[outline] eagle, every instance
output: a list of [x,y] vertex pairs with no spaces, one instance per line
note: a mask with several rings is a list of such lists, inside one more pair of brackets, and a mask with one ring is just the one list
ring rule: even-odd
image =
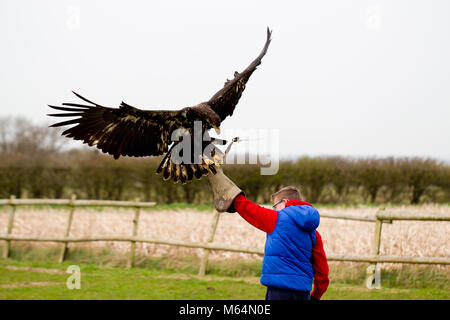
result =
[[[165,155],[157,169],[156,173],[162,173],[164,180],[172,179],[174,183],[180,182],[184,184],[194,178],[199,179],[210,173],[215,174],[218,163],[217,158],[221,156],[219,148],[205,148],[209,145],[223,145],[227,141],[209,136],[208,130],[213,129],[220,135],[220,125],[228,117],[232,115],[249,79],[265,55],[271,41],[271,30],[267,27],[267,37],[263,49],[254,61],[243,71],[234,73],[234,78],[225,82],[224,86],[207,101],[191,107],[186,107],[179,110],[143,110],[122,102],[118,108],[103,106],[91,101],[77,93],[72,91],[84,103],[64,103],[60,106],[47,105],[51,108],[65,112],[47,115],[54,117],[75,117],[77,118],[56,123],[49,127],[73,126],[62,132],[62,135],[75,140],[81,140],[90,146],[95,146],[103,152],[112,155],[116,160],[121,156],[140,157]],[[199,155],[192,152],[183,155],[184,149],[178,154],[184,158],[181,162],[179,157],[174,157],[172,151],[185,139],[190,139],[195,147],[201,147],[202,153]],[[194,128],[196,122],[201,124],[201,142],[194,138]],[[181,133],[178,141],[173,141],[173,135],[176,130]]]

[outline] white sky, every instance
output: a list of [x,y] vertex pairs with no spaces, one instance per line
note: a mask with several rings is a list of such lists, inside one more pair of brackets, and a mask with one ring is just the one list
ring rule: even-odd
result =
[[450,158],[450,1],[376,0],[330,1],[197,1],[11,1],[0,0],[0,116],[26,116],[38,122],[54,122],[44,115],[51,111],[46,105],[78,101],[71,89],[98,103],[115,107],[123,100],[139,108],[177,109],[208,100],[236,70],[241,71],[258,55],[264,44],[266,26],[273,28],[273,40],[264,61],[251,78],[233,116],[222,123],[222,130],[245,129],[279,129],[281,155],[426,156],[446,160]]

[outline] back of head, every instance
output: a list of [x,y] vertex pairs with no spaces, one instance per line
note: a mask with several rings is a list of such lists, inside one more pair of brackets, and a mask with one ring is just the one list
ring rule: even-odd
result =
[[283,199],[294,200],[302,200],[302,197],[300,191],[296,188],[292,186],[286,186],[288,187],[284,187],[275,193],[271,195],[271,199],[274,203],[278,202]]

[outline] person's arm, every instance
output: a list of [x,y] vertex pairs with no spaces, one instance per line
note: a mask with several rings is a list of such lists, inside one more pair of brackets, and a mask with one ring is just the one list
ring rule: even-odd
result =
[[313,276],[313,280],[314,288],[310,296],[314,299],[320,299],[327,289],[329,284],[329,269],[325,252],[323,248],[323,242],[321,236],[317,230],[316,233],[316,241],[312,251]]
[[267,233],[272,233],[275,227],[278,214],[278,212],[274,210],[268,209],[258,205],[246,199],[244,195],[240,194],[234,200],[233,205],[235,210],[248,222],[255,227]]

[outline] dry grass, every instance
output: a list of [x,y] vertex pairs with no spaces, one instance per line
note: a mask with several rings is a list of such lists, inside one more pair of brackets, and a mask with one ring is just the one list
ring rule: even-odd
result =
[[[446,257],[450,256],[449,238],[450,232],[450,222],[434,222],[394,221],[393,224],[383,224],[381,247],[381,254],[413,256],[427,256]],[[181,210],[172,210],[168,211],[141,211],[138,235],[157,238],[191,241],[206,241],[214,214],[212,211]],[[319,229],[324,241],[324,245],[326,253],[341,253],[368,254],[370,250],[374,227],[373,223],[322,218]],[[71,232],[72,236],[123,235],[130,235],[132,228],[133,210],[103,208],[101,211],[89,209],[75,211]],[[19,234],[48,235],[64,235],[68,210],[58,209],[40,209],[18,208],[12,233]],[[263,248],[266,234],[248,224],[237,214],[221,214],[214,242],[240,245]],[[170,246],[137,243],[137,253],[152,256],[201,256],[202,250]],[[411,207],[394,207],[389,210],[423,212],[450,212],[450,206],[423,205]],[[70,246],[85,247],[107,247],[126,253],[129,249],[129,243],[108,242],[71,244]],[[263,259],[258,255],[217,251],[212,253],[210,257],[217,260],[228,259]],[[325,208],[318,211],[346,212],[375,214],[376,208],[363,207],[361,208]],[[5,232],[9,213],[3,209],[0,213],[0,231]]]

